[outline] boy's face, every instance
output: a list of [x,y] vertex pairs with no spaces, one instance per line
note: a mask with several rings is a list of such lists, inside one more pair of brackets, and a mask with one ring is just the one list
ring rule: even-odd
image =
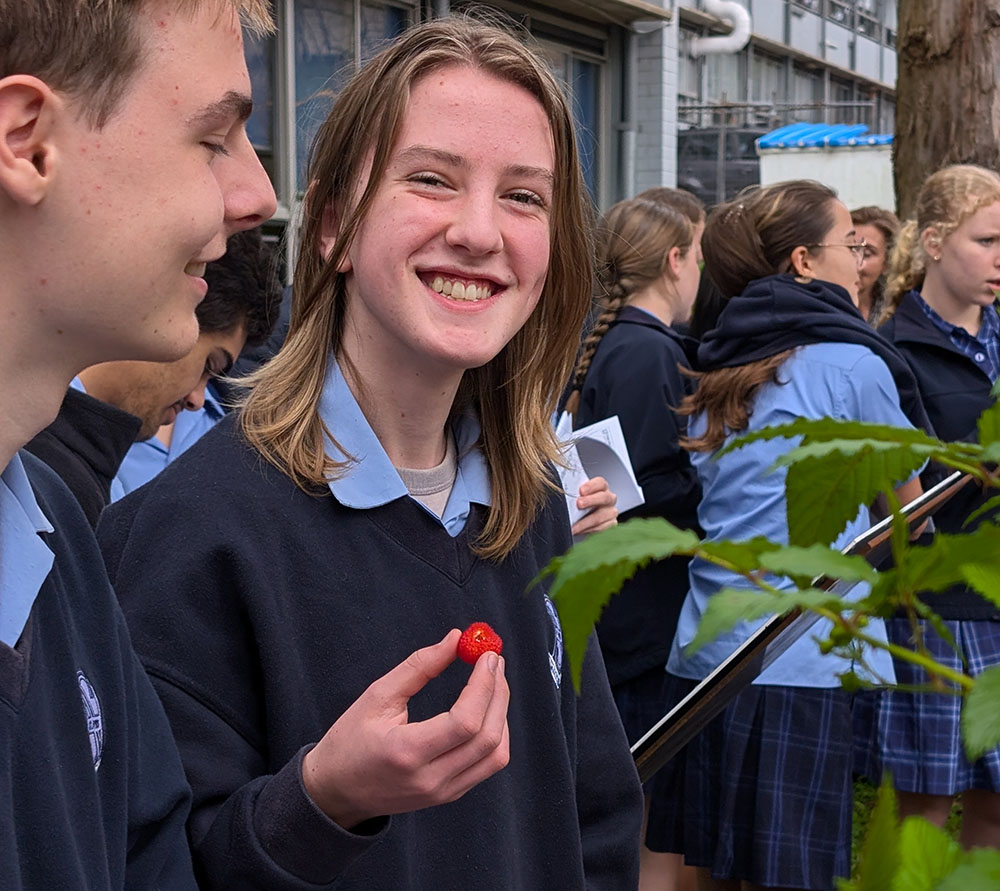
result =
[[69,107],[58,123],[54,174],[39,246],[38,291],[51,327],[64,334],[63,344],[86,364],[115,359],[175,360],[189,351],[199,335],[194,309],[205,295],[204,264],[224,254],[227,235],[265,221],[275,211],[275,194],[247,138],[244,126],[250,107],[250,88],[238,18],[230,8],[207,1],[194,13],[179,13],[172,3],[155,0],[138,13],[143,42],[142,64],[108,122],[100,129],[93,129],[64,94]]

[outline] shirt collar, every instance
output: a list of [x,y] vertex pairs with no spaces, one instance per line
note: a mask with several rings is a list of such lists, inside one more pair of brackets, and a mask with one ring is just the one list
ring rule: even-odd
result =
[[[340,504],[357,509],[370,509],[410,494],[360,408],[335,358],[331,357],[319,404],[320,419],[340,444],[339,450],[328,437],[325,441],[326,454],[332,461],[351,461],[346,471],[328,481],[331,492]],[[485,459],[477,444],[480,434],[480,425],[474,413],[468,412],[452,420],[452,432],[455,437],[458,457],[458,469],[455,483],[441,522],[450,530],[457,523],[464,524],[470,502],[488,506],[491,502],[489,474]]]

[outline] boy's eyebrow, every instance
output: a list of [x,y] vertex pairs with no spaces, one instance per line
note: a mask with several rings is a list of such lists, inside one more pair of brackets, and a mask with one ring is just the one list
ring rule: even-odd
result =
[[234,120],[240,123],[244,122],[249,118],[253,108],[252,100],[248,95],[235,91],[229,91],[220,99],[199,110],[189,117],[188,124],[197,127]]
[[[462,156],[440,149],[428,146],[418,145],[412,145],[400,151],[395,157],[396,161],[409,162],[427,159],[434,160],[452,167],[468,168],[469,164],[467,159]],[[505,173],[516,176],[533,177],[540,178],[550,185],[554,184],[554,173],[549,169],[525,165],[511,165],[505,168]]]

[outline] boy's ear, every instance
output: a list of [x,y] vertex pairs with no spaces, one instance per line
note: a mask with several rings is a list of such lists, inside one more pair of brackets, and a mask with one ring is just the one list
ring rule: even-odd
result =
[[[340,219],[338,211],[334,206],[334,202],[330,201],[326,205],[323,212],[320,237],[320,248],[324,260],[329,260],[333,252],[340,233]],[[351,271],[352,267],[349,256],[345,255],[337,267],[337,272],[346,274]]]
[[0,80],[0,188],[15,202],[28,205],[35,205],[43,198],[51,180],[53,168],[57,155],[53,137],[55,114],[64,104],[45,83],[37,78],[25,75],[13,75]]

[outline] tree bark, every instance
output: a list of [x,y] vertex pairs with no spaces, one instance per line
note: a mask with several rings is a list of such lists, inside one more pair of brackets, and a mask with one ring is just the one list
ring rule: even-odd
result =
[[898,63],[896,125],[893,153],[897,211],[903,220],[912,213],[920,186],[929,174],[948,164],[969,162],[1000,170],[1000,89],[997,82],[1000,71],[1000,0],[899,0]]

